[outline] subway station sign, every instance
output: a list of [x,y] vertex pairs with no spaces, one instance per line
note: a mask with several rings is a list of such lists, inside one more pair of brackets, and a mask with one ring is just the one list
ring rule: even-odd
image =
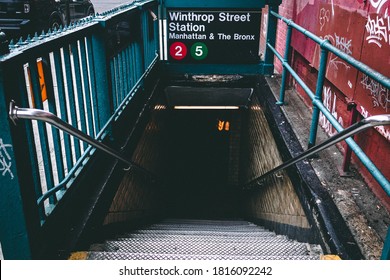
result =
[[199,63],[238,64],[259,63],[259,48],[260,26],[261,13],[252,11],[206,11],[178,10],[172,9],[167,11],[167,31],[168,51],[169,61],[180,63]]

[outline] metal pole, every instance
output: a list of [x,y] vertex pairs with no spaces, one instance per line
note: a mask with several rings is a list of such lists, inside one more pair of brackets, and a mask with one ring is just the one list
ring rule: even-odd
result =
[[[342,167],[342,176],[349,176],[350,170],[349,171],[350,166],[352,153],[352,149],[348,146],[350,145],[346,145],[345,150],[343,162]],[[358,112],[356,108],[356,103],[352,102],[347,105],[348,110],[351,112],[350,114],[349,127],[357,122],[358,115]]]
[[[321,44],[321,53],[319,69],[318,75],[315,95],[314,99],[322,103],[322,95],[325,78],[326,72],[328,53],[328,51],[323,48],[322,49],[323,44]],[[317,107],[314,102],[313,107],[313,111],[312,118],[308,148],[315,146],[317,134],[318,126],[320,111],[318,107]]]
[[275,104],[280,105],[284,105],[285,92],[286,88],[286,82],[288,75],[289,71],[287,69],[285,65],[288,64],[289,57],[290,53],[290,48],[292,33],[292,27],[288,22],[287,24],[287,30],[286,41],[285,52],[283,62],[283,67],[282,80],[281,84],[279,101]]

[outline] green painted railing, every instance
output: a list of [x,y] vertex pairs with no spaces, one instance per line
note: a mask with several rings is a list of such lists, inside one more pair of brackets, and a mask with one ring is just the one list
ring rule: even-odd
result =
[[[284,104],[287,76],[289,73],[294,78],[313,102],[313,111],[308,148],[315,146],[320,112],[322,113],[339,133],[345,131],[342,126],[322,102],[322,94],[327,66],[328,53],[331,53],[342,59],[372,79],[376,81],[388,89],[390,89],[390,78],[385,76],[333,46],[328,40],[324,40],[293,22],[293,21],[282,16],[270,9],[269,14],[269,18],[277,19],[287,24],[286,40],[286,44],[284,56],[276,50],[273,43],[267,42],[267,52],[270,53],[269,50],[282,62],[283,68],[279,100],[277,104],[282,105]],[[291,38],[293,28],[312,40],[320,46],[321,50],[320,63],[318,73],[316,88],[314,93],[288,62],[289,55],[291,50]],[[390,183],[388,180],[352,138],[345,139],[345,141],[363,164],[386,193],[390,197]],[[388,259],[390,254],[390,226],[389,231],[383,250],[382,259]]]
[[0,238],[3,254],[6,259],[27,259],[33,256],[33,236],[38,235],[41,227],[91,157],[95,152],[94,148],[79,140],[41,122],[18,122],[15,127],[8,117],[9,104],[13,100],[21,107],[39,109],[49,111],[74,127],[99,141],[103,141],[110,133],[111,127],[137,92],[142,89],[144,80],[158,59],[158,23],[152,15],[158,12],[158,0],[145,0],[132,3],[82,20],[70,26],[29,37],[26,41],[10,42],[9,53],[0,56],[0,209],[2,209],[0,216]]
[[[32,36],[25,41],[11,42],[10,53],[0,56],[0,210],[0,225],[0,242],[5,259],[28,259],[33,257],[33,236],[39,235],[41,227],[81,171],[95,152],[95,149],[76,139],[41,123],[22,122],[14,126],[8,116],[9,105],[13,99],[19,107],[42,109],[57,115],[64,121],[101,142],[109,136],[111,126],[116,122],[126,106],[143,86],[144,80],[154,66],[158,58],[158,24],[155,17],[158,12],[158,0],[145,0],[122,6],[95,16],[87,18],[71,26]],[[338,131],[342,131],[342,127],[321,102],[322,87],[325,78],[326,60],[328,51],[334,53],[388,88],[390,84],[389,79],[373,71],[366,66],[334,48],[328,41],[324,41],[276,13],[277,8],[271,6],[268,29],[267,48],[263,65],[263,74],[273,70],[273,55],[283,62],[284,69],[282,90],[278,104],[284,104],[284,91],[287,73],[290,72],[313,100],[314,108],[310,145],[315,145],[316,129],[320,110],[325,115]],[[312,92],[288,63],[292,27],[321,44],[322,55],[316,92]],[[346,141],[389,195],[390,187],[387,180],[351,138]],[[281,20],[288,24],[286,51],[283,57],[274,49],[276,24],[277,20]],[[383,258],[389,257],[389,236],[384,247]],[[240,6],[239,2],[230,0],[227,2]],[[213,0],[209,3],[221,3]]]

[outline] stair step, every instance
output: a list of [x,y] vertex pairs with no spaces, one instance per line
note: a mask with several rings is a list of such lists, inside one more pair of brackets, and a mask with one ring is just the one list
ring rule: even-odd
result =
[[130,260],[312,260],[319,259],[322,252],[320,246],[297,242],[258,226],[250,222],[239,220],[235,221],[223,220],[193,220],[169,219],[157,224],[150,225],[121,235],[114,240],[109,240],[104,243],[91,246],[88,259]]
[[282,243],[276,243],[274,242],[257,244],[243,243],[236,244],[232,243],[215,243],[189,242],[185,243],[153,242],[132,242],[110,241],[104,245],[105,251],[118,252],[141,253],[167,254],[192,255],[200,255],[204,254],[209,255],[261,255],[265,256],[270,255],[306,255],[308,251],[306,244],[294,242]]
[[262,227],[255,224],[254,223],[242,220],[199,220],[193,219],[195,220],[177,219],[166,219],[154,225],[161,225],[174,224],[183,226],[187,225],[208,226],[214,226],[212,225],[219,226],[248,226]]
[[136,230],[128,234],[121,235],[124,237],[131,237],[135,234],[141,235],[139,234],[160,235],[184,235],[205,236],[235,236],[237,237],[242,236],[263,237],[276,236],[276,234],[272,232],[266,231],[260,230],[262,231],[223,231],[201,230],[156,230],[143,229],[139,230]]
[[282,255],[284,256],[278,255],[215,255],[205,255],[201,254],[197,255],[165,254],[145,253],[112,252],[90,252],[87,259],[94,260],[318,260],[320,255]]
[[157,224],[159,225],[154,225],[143,228],[143,229],[148,230],[184,230],[191,231],[189,230],[198,231],[200,230],[205,231],[231,231],[244,232],[251,231],[262,232],[266,231],[266,230],[260,227],[258,227],[254,225],[237,225],[233,226],[229,225],[222,226],[222,225],[189,225],[167,224]]
[[244,242],[253,244],[257,243],[276,242],[292,242],[284,236],[268,236],[260,237],[244,236],[240,237],[234,236],[205,236],[175,235],[154,235],[136,235],[129,237],[121,237],[117,238],[117,241],[128,242],[138,242],[142,241],[151,242],[202,242],[225,243],[242,243]]

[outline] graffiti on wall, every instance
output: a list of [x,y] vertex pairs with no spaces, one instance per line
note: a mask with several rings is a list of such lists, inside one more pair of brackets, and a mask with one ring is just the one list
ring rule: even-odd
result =
[[[295,18],[298,24],[323,39],[328,39],[334,47],[353,57],[386,76],[390,76],[390,0],[348,0],[316,1],[300,0],[294,2],[296,6],[294,10],[296,14]],[[345,98],[355,102],[359,111],[361,107],[369,111],[370,115],[385,114],[390,114],[390,94],[388,90],[365,75],[343,60],[330,53],[328,57],[328,63],[326,75],[327,81],[333,85],[324,89],[324,97],[326,105],[332,114],[342,121],[340,116],[346,116],[345,108],[336,103]],[[311,66],[318,70],[320,62],[320,47],[297,32],[292,42],[293,47],[307,62]],[[335,134],[331,126],[323,116],[321,126],[330,134]],[[382,129],[381,134],[388,138],[390,128]]]
[[328,23],[330,20],[330,11],[324,8],[323,7],[320,11],[319,20],[320,27],[320,31],[322,31],[326,23]]
[[[347,38],[334,32],[333,34],[328,34],[324,36],[319,36],[323,39],[329,40],[335,47],[349,55],[352,55],[352,39]],[[319,21],[320,33],[324,28],[330,22],[331,16],[331,11],[324,7],[320,9],[319,16]],[[338,70],[340,65],[344,67],[345,69],[349,69],[350,67],[349,65],[331,53],[330,57],[329,62],[331,66]],[[332,3],[332,17],[334,14],[334,9]]]
[[[385,76],[390,76],[390,61],[389,57],[390,47],[390,0],[368,0],[370,8],[366,17],[365,26],[364,45],[362,55],[362,61]],[[355,99],[359,105],[363,116],[371,115],[384,114],[390,113],[390,90],[363,73],[359,73],[358,80],[359,86],[356,91],[355,95]],[[389,131],[388,127],[385,129],[377,129],[380,133],[388,139]]]
[[390,91],[382,85],[369,77],[367,75],[363,74],[363,78],[361,82],[363,88],[369,92],[369,96],[371,96],[373,105],[374,108],[379,107],[383,108],[386,113],[390,110]]
[[381,48],[383,43],[384,44],[390,44],[390,17],[388,13],[388,9],[387,8],[385,14],[381,17],[377,14],[375,18],[371,18],[371,15],[368,15],[368,21],[367,19],[366,29],[368,34],[366,38],[367,42],[371,44],[375,44],[379,47]]
[[14,176],[11,169],[12,166],[11,157],[8,152],[7,149],[11,149],[12,147],[12,145],[8,144],[4,144],[2,138],[0,138],[0,172],[3,177],[9,175],[12,180],[14,177]]
[[388,0],[370,0],[371,5],[375,8],[376,8],[378,13],[379,13],[379,12],[383,6]]
[[[352,55],[352,39],[349,39],[345,37],[340,36],[335,33],[333,34],[335,35],[328,35],[324,36],[324,39],[326,39],[330,41],[335,47],[349,55]],[[329,65],[337,70],[339,69],[339,66],[343,66],[347,71],[350,67],[345,61],[341,59],[337,56],[333,54],[331,54],[329,60]]]
[[[383,136],[389,141],[390,141],[390,129],[384,126],[376,126],[375,129]],[[360,112],[364,119],[365,118],[370,117],[371,115],[365,107],[361,106],[360,107]]]
[[[325,86],[323,89],[323,103],[326,107],[342,126],[344,126],[342,117],[338,115],[337,108],[337,99],[336,94],[332,91],[330,87]],[[337,130],[335,130],[333,126],[323,114],[321,112],[320,116],[319,121],[320,126],[324,129],[326,133],[330,136],[337,134]]]

